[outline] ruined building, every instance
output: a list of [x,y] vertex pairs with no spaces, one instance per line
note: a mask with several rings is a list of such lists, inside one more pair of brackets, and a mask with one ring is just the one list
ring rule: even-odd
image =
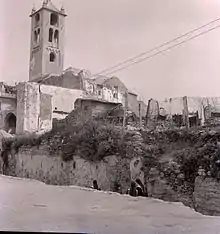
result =
[[41,8],[37,10],[33,8],[30,15],[31,21],[31,35],[30,52],[29,75],[29,81],[20,83],[9,92],[6,85],[1,84],[0,97],[0,118],[0,128],[14,133],[21,134],[28,132],[49,131],[52,127],[52,123],[53,119],[60,119],[64,118],[75,108],[76,104],[82,108],[86,109],[91,108],[96,111],[106,111],[120,105],[125,106],[137,116],[141,113],[139,104],[137,98],[137,94],[130,92],[119,78],[115,77],[106,77],[102,76],[94,77],[87,71],[80,69],[69,68],[64,71],[64,47],[65,19],[67,15],[64,8],[59,9],[53,4],[51,0],[44,0]]
[[164,101],[149,100],[146,118],[148,127],[152,124],[157,124],[158,122],[162,123],[166,121],[173,124],[177,127],[185,127],[189,128],[194,127],[208,125],[220,125],[220,97],[188,97],[183,97],[165,99]]

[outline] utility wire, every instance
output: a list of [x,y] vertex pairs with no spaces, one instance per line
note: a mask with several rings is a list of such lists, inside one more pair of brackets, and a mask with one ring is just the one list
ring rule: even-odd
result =
[[169,47],[154,54],[139,60],[125,66],[121,68],[115,70],[104,75],[108,75],[114,73],[118,71],[123,70],[133,65],[141,62],[145,60],[149,59],[165,52],[171,49],[181,45],[200,36],[216,29],[220,27],[220,25],[219,25],[217,26],[216,26],[210,29],[200,33],[192,37],[191,37],[188,39],[176,44]]
[[[113,70],[113,72],[106,74],[110,74],[116,72],[112,69],[116,68],[121,65],[125,64],[129,62],[131,62],[136,59],[143,56],[144,55],[159,49],[164,46],[176,41],[179,39],[182,39],[180,38],[185,37],[203,28],[208,26],[209,25],[214,23],[220,21],[220,18],[218,18],[216,19],[211,21],[205,24],[190,31],[175,38],[149,50],[138,55],[116,65],[103,70],[94,75],[94,77],[98,76],[99,75],[107,72]],[[200,33],[199,36],[203,34],[205,33]],[[181,43],[183,42],[179,43],[177,44],[183,44]],[[207,31],[211,31],[213,30],[209,30]],[[216,26],[214,29],[217,28]],[[193,37],[194,38],[198,36]],[[117,68],[116,71],[118,71]],[[121,70],[123,69],[118,69]],[[187,39],[186,41],[188,41]],[[143,61],[142,59],[141,61]],[[136,61],[135,63],[137,63]]]

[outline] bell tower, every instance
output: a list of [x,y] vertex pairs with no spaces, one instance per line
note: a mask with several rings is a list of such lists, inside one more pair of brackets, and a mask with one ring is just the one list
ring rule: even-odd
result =
[[65,25],[64,23],[66,15],[63,7],[59,10],[55,7],[51,0],[44,0],[42,7],[38,10],[33,8],[30,16],[31,18],[31,34],[30,53],[29,76],[29,81],[33,81],[43,76],[51,73],[55,74],[59,74],[63,71],[64,53],[64,37]]

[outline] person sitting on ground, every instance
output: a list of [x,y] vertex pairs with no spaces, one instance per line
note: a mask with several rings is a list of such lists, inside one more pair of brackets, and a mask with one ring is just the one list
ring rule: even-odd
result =
[[93,189],[100,190],[101,190],[98,186],[97,180],[93,180]]
[[138,191],[138,196],[143,196],[148,197],[148,194],[147,189],[143,184],[139,178],[137,180],[136,178],[136,183],[140,186],[141,190],[139,189],[138,188],[140,187],[137,187]]
[[138,184],[137,188],[136,186],[137,196],[144,196],[144,194],[142,189]]

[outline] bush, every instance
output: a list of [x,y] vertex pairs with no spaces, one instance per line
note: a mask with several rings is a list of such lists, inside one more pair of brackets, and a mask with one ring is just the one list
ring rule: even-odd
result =
[[16,151],[15,152],[17,153],[20,147],[23,146],[35,146],[40,145],[40,137],[39,137],[34,134],[30,134],[30,135],[19,136],[14,138],[12,143],[11,145],[11,149]]
[[120,151],[122,135],[121,131],[117,130],[114,126],[109,124],[103,125],[96,121],[91,121],[86,122],[83,126],[78,125],[71,129],[68,134],[66,133],[61,135],[64,137],[63,144],[61,147],[62,155],[65,160],[71,160],[73,154],[78,154],[82,157],[88,160],[93,161],[101,160],[106,156],[112,155],[117,153]]

